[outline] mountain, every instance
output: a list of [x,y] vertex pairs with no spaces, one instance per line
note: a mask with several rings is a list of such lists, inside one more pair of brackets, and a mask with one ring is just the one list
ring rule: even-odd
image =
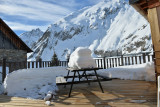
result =
[[103,56],[106,52],[114,50],[119,50],[125,53],[135,53],[143,51],[152,51],[152,45],[150,29],[149,23],[134,9],[126,2],[122,0],[105,0],[91,7],[86,7],[80,10],[70,14],[67,16],[61,19],[55,23],[50,25],[43,35],[35,44],[31,49],[35,52],[28,54],[28,60],[35,60],[40,57],[44,60],[51,60],[54,52],[57,54],[60,60],[65,60],[66,55],[74,51],[76,48],[81,46],[90,48],[92,51],[94,56],[100,55]]
[[36,43],[40,37],[41,38],[43,35],[45,33],[38,28],[36,29],[34,29],[31,31],[26,32],[21,34],[19,37],[31,48],[35,45],[35,41]]

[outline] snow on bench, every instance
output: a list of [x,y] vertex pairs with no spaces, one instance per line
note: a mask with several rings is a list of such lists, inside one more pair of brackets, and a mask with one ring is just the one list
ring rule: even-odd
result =
[[66,79],[63,77],[56,77],[56,84],[61,83],[67,83]]

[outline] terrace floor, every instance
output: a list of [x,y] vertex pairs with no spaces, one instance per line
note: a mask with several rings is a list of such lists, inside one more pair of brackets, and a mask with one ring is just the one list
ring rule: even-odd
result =
[[[138,81],[124,80],[114,79],[116,80],[101,82],[105,93],[101,93],[98,83],[95,82],[90,85],[86,84],[75,84],[73,87],[72,93],[70,98],[68,98],[68,92],[70,88],[68,85],[65,89],[63,86],[59,86],[59,91],[53,104],[53,101],[51,106],[60,107],[156,107],[157,101],[157,91],[155,82]],[[2,95],[0,95],[0,107],[44,107],[46,106],[44,101],[42,100],[33,100],[22,98],[10,97]]]

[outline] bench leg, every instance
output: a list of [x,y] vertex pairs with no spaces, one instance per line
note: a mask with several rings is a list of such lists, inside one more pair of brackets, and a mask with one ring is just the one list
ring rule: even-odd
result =
[[74,75],[72,81],[72,82],[69,93],[68,97],[70,97],[70,96],[72,89],[73,85],[76,72],[75,70]]
[[79,71],[77,71],[78,72],[79,82],[81,78]]
[[[68,70],[67,77],[69,76],[70,70]],[[66,78],[66,82],[68,79],[69,78]],[[64,89],[66,86],[67,85],[64,85]]]
[[85,78],[87,79],[88,85],[90,85],[90,81],[89,83],[88,78],[85,70],[84,72]]
[[104,93],[104,92],[99,79],[97,73],[95,69],[94,71],[97,78],[97,80],[101,89],[102,93]]

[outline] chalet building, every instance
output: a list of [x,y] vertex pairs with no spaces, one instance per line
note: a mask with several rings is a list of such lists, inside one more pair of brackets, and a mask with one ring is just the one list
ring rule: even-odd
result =
[[129,0],[129,3],[142,15],[147,19],[150,24],[151,32],[153,46],[155,57],[155,72],[156,76],[160,76],[160,0]]
[[26,68],[27,62],[27,53],[32,52],[32,50],[19,38],[5,22],[0,18],[0,65],[1,67],[4,63],[5,60],[5,66],[8,66],[10,72],[21,68],[22,70],[22,68]]

